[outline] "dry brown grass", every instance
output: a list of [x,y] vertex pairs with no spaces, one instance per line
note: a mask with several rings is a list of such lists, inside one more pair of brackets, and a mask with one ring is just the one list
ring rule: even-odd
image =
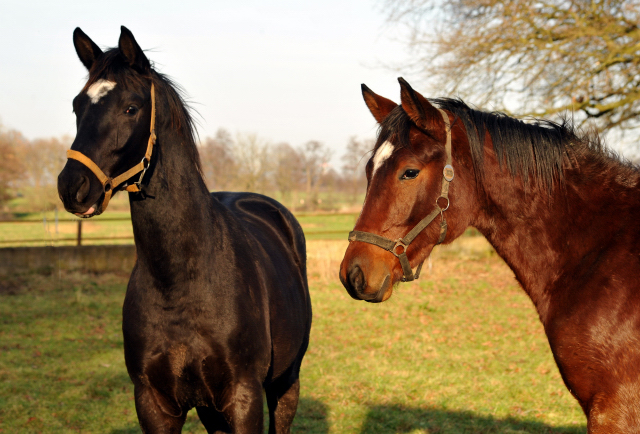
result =
[[[425,262],[422,273],[425,278],[431,273],[436,277],[442,277],[439,273],[447,273],[450,266],[443,268],[439,265],[445,261],[449,262],[453,259],[461,260],[479,259],[496,254],[484,237],[478,236],[459,237],[451,244],[443,246],[437,246],[432,253],[431,257]],[[307,240],[308,274],[311,281],[315,280],[324,283],[339,282],[338,278],[339,268],[348,244],[348,240]]]
[[334,282],[338,282],[338,274],[341,261],[345,251],[348,245],[348,241],[336,240],[307,240],[307,255],[308,275],[310,281],[318,281],[323,283]]

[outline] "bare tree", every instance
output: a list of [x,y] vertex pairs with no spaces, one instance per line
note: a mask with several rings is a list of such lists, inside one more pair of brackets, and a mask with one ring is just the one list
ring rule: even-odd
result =
[[72,141],[71,137],[66,136],[61,138],[36,139],[32,141],[27,141],[23,142],[19,149],[19,156],[25,169],[25,176],[24,181],[37,190],[47,187],[56,186],[58,175],[64,166],[67,160],[65,151],[70,148]]
[[331,151],[320,142],[316,141],[308,141],[302,147],[300,152],[302,157],[302,166],[304,175],[307,204],[308,208],[314,208],[318,202],[318,194],[322,179],[322,175],[329,169],[329,164]]
[[411,34],[409,43],[415,57],[410,66],[418,67],[435,86],[466,98],[474,97],[480,105],[492,104],[504,110],[508,101],[516,101],[518,113],[545,116],[571,110],[579,122],[594,118],[600,130],[638,128],[640,109],[640,2],[635,0],[455,0],[444,2],[433,0],[385,0],[390,22],[407,25]]
[[370,139],[364,140],[358,140],[355,136],[350,138],[342,158],[343,163],[342,168],[342,173],[347,183],[352,202],[355,202],[359,193],[364,193],[366,186],[365,165],[367,161],[366,154],[370,152],[374,146],[374,141]]
[[70,148],[73,138],[68,136],[60,138],[36,139],[32,141],[23,141],[18,149],[18,156],[24,169],[24,176],[20,184],[21,190],[25,197],[25,204],[31,209],[43,210],[53,208],[59,205],[59,200],[57,190],[57,177],[67,161],[65,151]]
[[232,189],[236,178],[236,162],[233,154],[234,144],[233,140],[230,134],[227,130],[221,128],[216,133],[214,138],[207,137],[204,142],[200,145],[200,154],[203,173],[207,186],[211,190],[225,190]]
[[316,200],[316,207],[328,210],[335,209],[337,204],[345,197],[341,193],[345,191],[344,179],[334,168],[326,164],[324,170],[322,171],[321,184],[318,189],[324,193],[322,199],[318,198]]
[[298,190],[302,184],[302,180],[304,176],[302,157],[298,152],[287,143],[279,143],[272,148],[271,154],[272,166],[273,170],[272,177],[275,186],[280,193],[282,197],[283,202],[291,202],[291,208],[295,207],[295,203],[291,201],[291,193]]
[[28,142],[19,132],[13,130],[5,131],[0,125],[0,154],[3,158],[0,158],[0,210],[4,207],[7,201],[14,196],[14,190],[17,185],[24,177],[24,167],[20,158],[20,148]]
[[262,193],[268,190],[267,174],[269,170],[270,161],[269,154],[269,144],[260,138],[255,134],[251,133],[249,134],[238,134],[233,149],[237,165],[236,171],[237,175],[237,186],[242,190]]

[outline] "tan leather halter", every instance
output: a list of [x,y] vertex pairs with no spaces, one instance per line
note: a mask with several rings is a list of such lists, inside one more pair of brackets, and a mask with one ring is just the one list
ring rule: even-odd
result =
[[[452,166],[451,143],[451,128],[448,116],[444,111],[438,108],[438,110],[442,116],[446,127],[446,134],[447,134],[445,147],[446,155],[446,162],[443,171],[443,178],[440,196],[435,200],[435,209],[428,215],[424,218],[404,237],[393,240],[372,233],[354,230],[349,233],[349,241],[360,241],[375,245],[393,253],[399,260],[403,270],[402,282],[411,281],[418,278],[423,264],[424,263],[420,263],[414,275],[407,256],[406,251],[411,242],[440,214],[441,218],[440,236],[436,244],[442,243],[446,235],[447,228],[447,224],[443,214],[449,207],[448,190],[449,192],[449,183],[454,179],[454,171]],[[446,205],[440,207],[439,203],[440,199],[446,199]]]
[[100,213],[104,212],[107,207],[114,190],[134,175],[140,172],[142,172],[137,182],[130,185],[126,185],[124,189],[129,192],[140,192],[140,184],[149,166],[152,153],[156,140],[155,125],[155,92],[154,85],[152,82],[151,87],[151,115],[150,134],[146,151],[143,158],[138,164],[115,178],[108,177],[104,173],[94,162],[79,151],[71,150],[67,150],[67,158],[76,160],[88,167],[96,176],[103,186],[104,194],[104,199],[101,205]]

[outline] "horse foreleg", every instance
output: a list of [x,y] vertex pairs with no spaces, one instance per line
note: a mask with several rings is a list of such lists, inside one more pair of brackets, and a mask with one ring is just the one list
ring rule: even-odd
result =
[[195,407],[200,420],[209,434],[227,434],[232,433],[231,428],[227,422],[223,414],[212,407]]
[[224,417],[225,416],[213,407],[196,407],[200,421],[209,434],[231,434],[231,428]]
[[238,434],[255,434],[263,432],[263,403],[262,386],[259,381],[251,380],[244,380],[230,386],[223,400],[216,400],[218,408],[221,408],[226,420],[229,424],[233,433]]
[[180,433],[186,419],[186,411],[181,411],[170,408],[166,408],[167,405],[163,406],[162,398],[149,387],[139,386],[135,386],[135,405],[138,418],[143,433],[148,434],[165,434]]
[[299,397],[300,385],[298,377],[292,382],[287,378],[287,382],[275,382],[266,388],[266,394],[270,417],[269,434],[286,434],[290,433],[291,426],[296,413]]

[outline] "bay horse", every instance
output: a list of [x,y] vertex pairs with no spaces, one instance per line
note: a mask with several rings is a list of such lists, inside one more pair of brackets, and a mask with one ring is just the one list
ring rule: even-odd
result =
[[477,228],[510,267],[537,310],[564,383],[579,403],[588,419],[588,433],[640,433],[640,170],[608,151],[596,134],[579,133],[568,121],[561,124],[540,120],[528,123],[497,113],[482,112],[454,99],[427,100],[400,77],[401,101],[400,106],[362,86],[364,100],[380,127],[376,145],[366,167],[368,185],[364,204],[340,267],[340,279],[352,298],[376,303],[389,299],[395,283],[412,280],[436,244],[452,242],[470,226]]
[[263,429],[263,388],[267,399],[270,433],[289,433],[298,403],[300,366],[309,342],[311,307],[307,283],[305,239],[300,224],[280,203],[259,194],[219,192],[210,194],[202,178],[192,118],[176,86],[163,74],[156,72],[129,30],[122,26],[118,47],[103,51],[78,27],[72,37],[78,57],[89,72],[89,80],[72,102],[77,121],[77,135],[68,153],[69,158],[58,179],[58,190],[66,210],[85,218],[103,213],[113,192],[128,190],[137,257],[124,300],[122,325],[126,366],[134,387],[136,413],[144,433],[180,433],[188,411],[194,407],[209,433],[261,433]]

